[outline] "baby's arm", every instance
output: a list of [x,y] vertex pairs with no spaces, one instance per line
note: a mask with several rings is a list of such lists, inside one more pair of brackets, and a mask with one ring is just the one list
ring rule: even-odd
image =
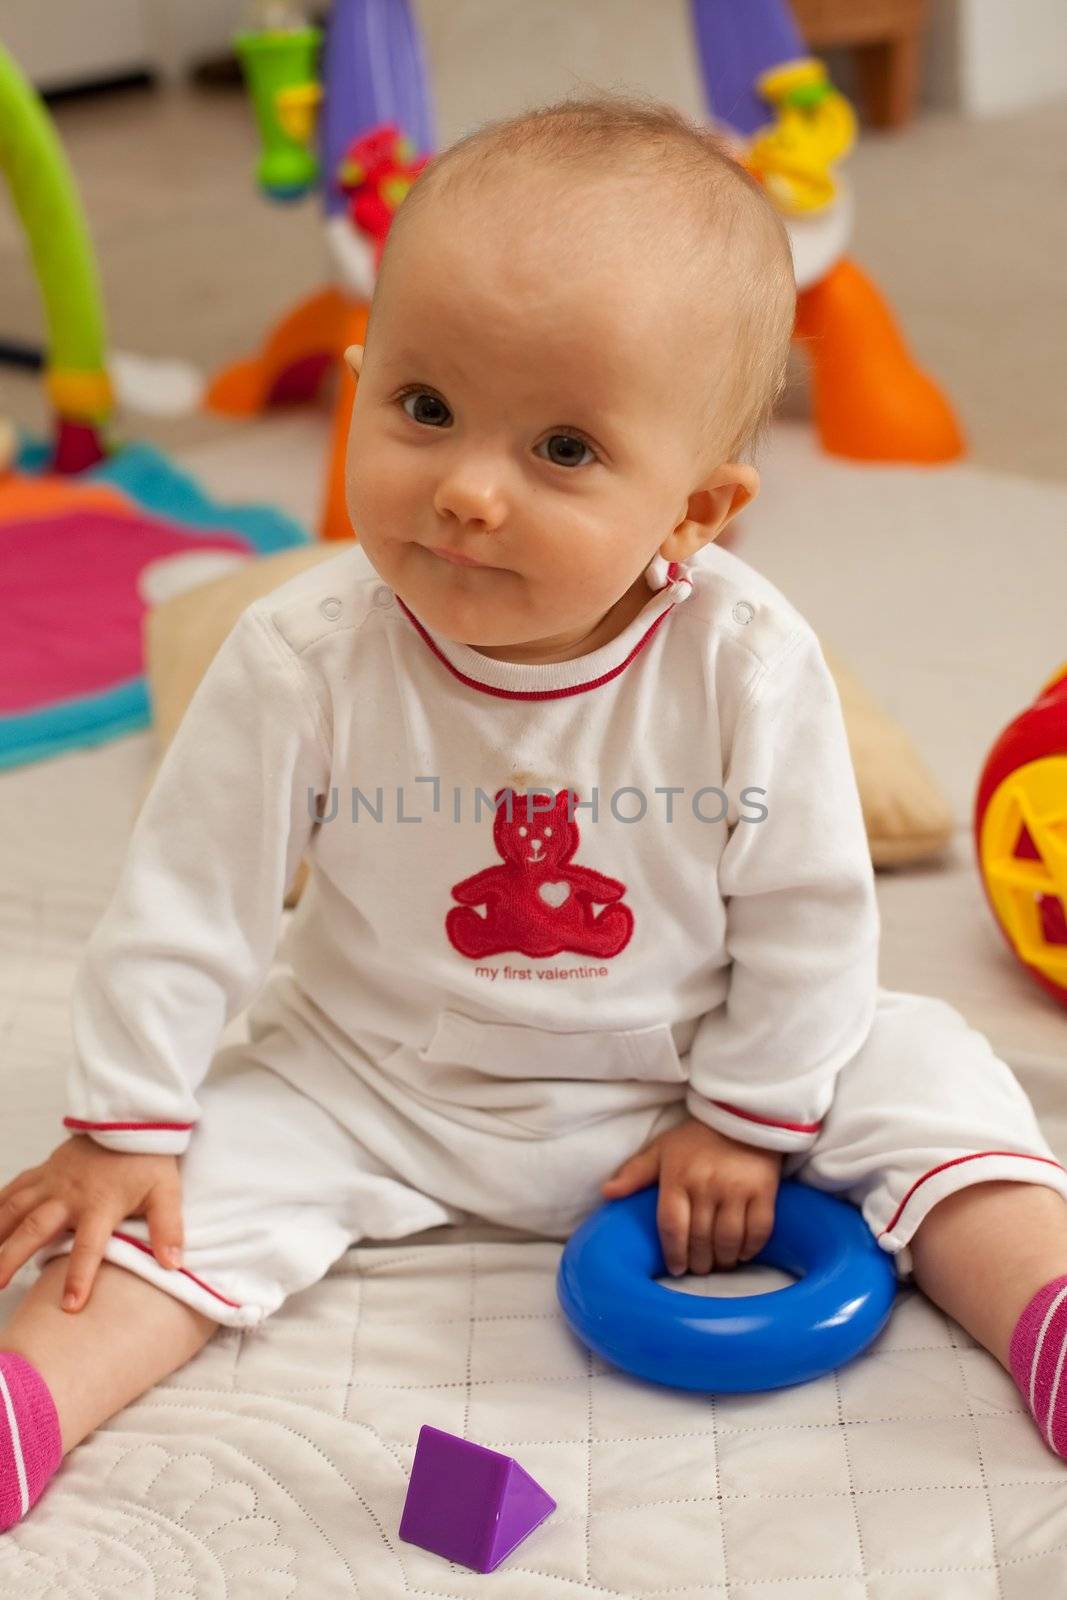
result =
[[[88,943],[77,972],[72,1011],[75,1052],[69,1074],[69,1138],[43,1163],[0,1188],[0,1286],[37,1249],[63,1230],[75,1233],[71,1254],[48,1262],[1,1332],[3,1350],[33,1368],[44,1386],[37,1413],[46,1431],[31,1438],[40,1471],[36,1494],[65,1452],[116,1410],[190,1358],[215,1329],[212,1319],[101,1257],[117,1220],[144,1214],[157,1260],[171,1266],[168,1248],[182,1244],[179,1162],[198,1114],[195,1095],[226,1022],[256,993],[269,969],[280,923],[283,897],[314,827],[314,798],[328,790],[330,736],[324,691],[314,689],[300,662],[266,615],[249,611],[237,621],[196,692],[136,823],[114,895]],[[69,1296],[77,1317],[56,1315]]]
[[813,632],[805,625],[764,669],[741,707],[731,741],[724,786],[731,797],[750,785],[764,789],[765,820],[734,822],[719,863],[719,890],[727,906],[726,945],[732,964],[725,1003],[702,1019],[692,1046],[687,1104],[691,1115],[732,1139],[784,1153],[810,1148],[832,1099],[836,1074],[863,1044],[871,1027],[876,1002],[879,920],[868,842],[837,690]]
[[180,1154],[198,1117],[196,1093],[226,1025],[259,991],[274,955],[285,894],[316,823],[307,792],[326,793],[329,781],[329,734],[324,710],[299,660],[263,608],[251,607],[240,617],[199,684],[137,819],[116,888],[79,961],[72,998],[73,1058],[68,1077],[68,1131],[89,1135],[110,1150]]

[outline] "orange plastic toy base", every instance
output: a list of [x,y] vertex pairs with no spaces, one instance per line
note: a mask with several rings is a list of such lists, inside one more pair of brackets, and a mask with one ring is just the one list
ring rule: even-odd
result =
[[[255,355],[221,370],[209,385],[204,400],[205,408],[233,416],[253,416],[275,403],[311,398],[329,362],[344,347],[342,341],[346,316],[352,304],[337,288],[326,288],[300,303],[284,316]],[[294,381],[296,373],[308,374],[311,364],[318,363],[318,372],[304,384]]]
[[300,303],[281,320],[258,353],[221,371],[209,386],[204,403],[207,408],[232,416],[254,416],[271,406],[310,400],[330,369],[340,369],[331,433],[331,445],[319,531],[324,540],[345,540],[355,537],[347,515],[345,492],[345,459],[355,382],[342,356],[349,344],[363,342],[369,315],[369,303],[350,299],[336,288],[324,289]]
[[964,439],[950,404],[936,384],[915,365],[883,296],[854,262],[844,257],[821,281],[799,294],[795,337],[807,345],[811,365],[814,420],[822,446],[828,453],[857,460],[931,464],[956,459],[964,452]]

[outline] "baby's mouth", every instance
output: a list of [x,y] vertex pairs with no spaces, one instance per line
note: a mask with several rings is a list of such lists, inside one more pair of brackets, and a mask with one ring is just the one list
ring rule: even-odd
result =
[[466,567],[487,569],[488,564],[481,562],[470,556],[457,551],[452,550],[447,547],[428,547],[434,555],[453,564]]

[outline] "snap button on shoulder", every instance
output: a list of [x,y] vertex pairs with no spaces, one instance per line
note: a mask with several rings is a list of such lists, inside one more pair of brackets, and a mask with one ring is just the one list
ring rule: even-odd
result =
[[732,615],[735,621],[743,626],[747,626],[752,620],[755,614],[754,606],[745,601],[739,601],[733,606]]
[[385,607],[391,605],[393,600],[393,595],[391,589],[385,585],[380,585],[373,591],[373,604],[379,607]]
[[328,597],[321,602],[319,608],[322,616],[328,620],[335,620],[342,614],[343,604],[338,597]]

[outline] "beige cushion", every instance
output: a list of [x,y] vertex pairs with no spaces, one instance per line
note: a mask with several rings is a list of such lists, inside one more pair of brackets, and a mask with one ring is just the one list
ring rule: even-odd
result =
[[906,731],[874,702],[862,685],[823,642],[823,653],[839,691],[874,867],[889,867],[915,862],[938,855],[947,845],[955,828],[953,815],[948,801],[921,760]]
[[197,585],[169,599],[146,614],[144,639],[146,666],[160,757],[169,743],[200,679],[243,610],[251,603],[322,560],[338,556],[343,548],[338,542],[324,541],[310,545],[295,547],[258,560],[251,560],[214,579]]
[[[291,549],[247,564],[171,598],[146,615],[144,652],[161,758],[202,675],[245,606],[320,561],[338,556],[341,546],[329,541]],[[840,692],[874,866],[893,866],[925,859],[943,850],[951,834],[954,822],[947,803],[903,730],[872,701],[857,680],[823,648]],[[303,865],[286,897],[286,905],[295,904],[307,874]]]

